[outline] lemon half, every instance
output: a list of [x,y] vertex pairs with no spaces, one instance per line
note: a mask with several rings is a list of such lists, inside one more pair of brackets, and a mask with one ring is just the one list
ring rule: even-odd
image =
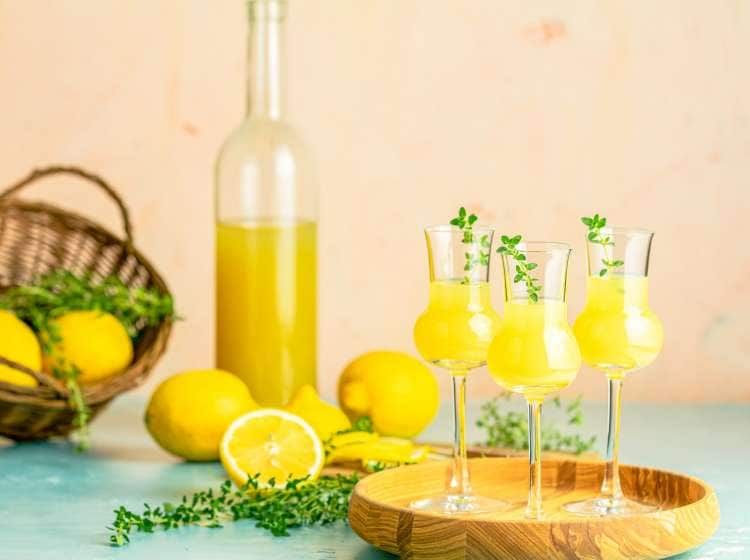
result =
[[298,416],[285,411],[274,409],[260,409],[241,416],[230,425],[222,439],[220,447],[220,455],[223,466],[236,486],[241,487],[247,482],[249,476],[259,475],[259,481],[262,487],[284,488],[287,480],[307,477],[311,480],[318,478],[325,461],[323,445],[313,429],[307,422]]

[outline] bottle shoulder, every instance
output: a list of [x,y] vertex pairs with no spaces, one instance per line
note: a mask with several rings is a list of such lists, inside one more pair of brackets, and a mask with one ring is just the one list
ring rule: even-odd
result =
[[266,155],[275,156],[280,152],[295,156],[307,156],[308,148],[302,137],[295,128],[286,122],[272,119],[247,118],[231,132],[220,148],[218,158],[219,163],[228,158],[237,158],[244,159],[248,156],[252,159]]
[[313,156],[298,132],[287,123],[276,120],[253,118],[244,121],[232,132],[219,150],[214,170],[215,205],[217,220],[252,220],[274,218],[315,220],[317,216],[317,174]]

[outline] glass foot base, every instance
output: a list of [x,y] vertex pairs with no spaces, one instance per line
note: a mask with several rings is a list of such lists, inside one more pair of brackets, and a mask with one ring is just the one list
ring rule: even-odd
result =
[[544,519],[545,515],[541,507],[537,508],[533,508],[528,506],[524,512],[524,518],[532,520],[539,520]]
[[510,503],[500,500],[472,494],[443,494],[413,501],[409,504],[409,508],[417,510],[448,515],[461,514],[477,514],[501,511],[510,507]]
[[594,516],[601,517],[631,515],[650,513],[659,510],[659,506],[643,503],[625,498],[616,499],[605,497],[599,497],[587,500],[565,504],[563,508],[566,512],[584,516]]

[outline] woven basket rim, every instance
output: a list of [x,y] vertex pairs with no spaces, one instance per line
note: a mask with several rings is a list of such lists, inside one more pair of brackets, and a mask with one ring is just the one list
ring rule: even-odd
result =
[[[94,384],[82,386],[84,397],[89,405],[105,403],[114,397],[141,384],[147,376],[150,368],[166,349],[171,332],[173,320],[164,318],[158,325],[144,328],[142,336],[150,335],[153,339],[147,349],[124,372],[107,378]],[[109,229],[87,217],[75,212],[44,201],[23,199],[14,197],[0,200],[0,221],[5,213],[14,209],[30,212],[41,212],[64,219],[74,219],[87,228],[104,238],[114,246],[120,246],[147,271],[151,282],[163,294],[172,295],[166,282],[147,257],[137,249],[131,241],[117,236]],[[36,387],[23,387],[0,381],[0,401],[29,404],[43,408],[62,409],[67,407],[67,399],[65,395],[54,391],[50,388],[41,384]],[[41,376],[52,377],[42,372],[38,372]],[[127,232],[130,227],[126,220]]]

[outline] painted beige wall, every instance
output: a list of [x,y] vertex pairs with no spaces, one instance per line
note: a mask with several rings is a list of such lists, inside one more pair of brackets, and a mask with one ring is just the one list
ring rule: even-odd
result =
[[[516,2],[508,0],[290,0],[290,115],[315,149],[321,178],[321,310],[320,387],[332,396],[338,371],[358,352],[379,347],[414,351],[410,328],[426,301],[427,275],[421,225],[447,219],[461,202],[504,231],[572,242],[576,248],[570,280],[570,313],[579,312],[584,296],[583,232],[577,217],[598,210],[617,223],[657,229],[652,268],[652,303],[665,322],[666,345],[657,363],[628,383],[627,398],[651,400],[750,400],[750,170],[750,5],[742,0],[641,2],[606,0]],[[0,0],[0,104],[2,108],[0,182],[9,183],[35,166],[53,162],[78,163],[109,177],[121,190],[133,211],[138,245],[166,274],[187,321],[179,325],[158,375],[212,364],[212,162],[221,140],[242,116],[245,24],[243,0]],[[36,191],[118,227],[115,213],[101,196],[80,185],[51,182]],[[603,399],[604,382],[585,368],[571,390]],[[494,393],[493,381],[482,371],[471,381],[474,393]]]

